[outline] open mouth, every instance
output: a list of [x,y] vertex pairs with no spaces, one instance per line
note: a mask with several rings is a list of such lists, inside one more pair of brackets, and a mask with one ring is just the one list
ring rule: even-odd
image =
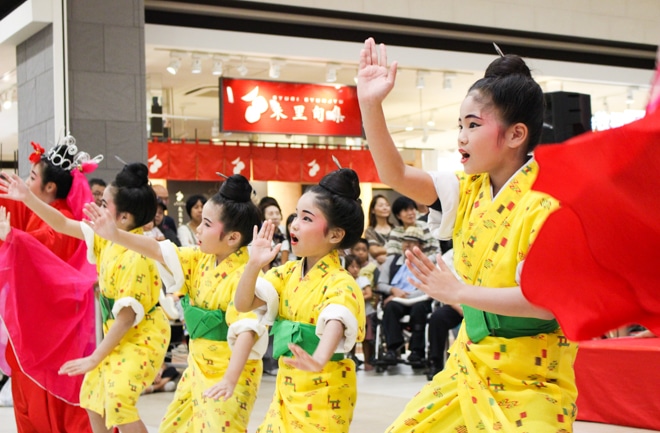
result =
[[296,245],[298,242],[298,238],[292,233],[290,234],[291,240],[291,245]]
[[461,163],[465,164],[464,163],[470,158],[470,154],[467,152],[461,149],[459,149],[459,153],[461,154]]

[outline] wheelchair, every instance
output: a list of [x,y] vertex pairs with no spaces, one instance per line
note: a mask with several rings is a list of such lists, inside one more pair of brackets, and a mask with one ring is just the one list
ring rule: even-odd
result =
[[[377,373],[385,372],[388,368],[400,364],[409,365],[415,370],[423,370],[428,372],[430,366],[428,354],[428,316],[424,332],[424,357],[420,360],[409,360],[410,354],[408,347],[412,333],[409,314],[403,316],[400,320],[403,330],[404,343],[400,350],[402,356],[398,356],[395,360],[386,359],[386,355],[388,347],[384,335],[382,323],[382,319],[384,314],[384,297],[381,295],[381,299],[377,305],[376,312],[376,321],[374,341],[375,347],[374,359],[372,362]],[[425,295],[414,298],[393,298],[389,302],[398,302],[407,305],[411,305],[415,303],[429,301],[431,298]]]

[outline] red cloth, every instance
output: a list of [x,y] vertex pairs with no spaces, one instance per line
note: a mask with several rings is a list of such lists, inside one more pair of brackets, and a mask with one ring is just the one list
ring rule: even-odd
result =
[[[89,273],[85,274],[57,257],[33,237],[14,228],[0,250],[0,315],[7,329],[11,343],[19,362],[11,367],[17,367],[43,388],[67,402],[78,404],[83,375],[71,377],[59,375],[58,370],[64,362],[91,354],[95,346],[95,318],[93,285],[97,277]],[[6,352],[3,347],[0,356]]]
[[[92,433],[89,417],[85,409],[68,403],[42,389],[39,385],[23,373],[17,366],[12,373],[11,380],[13,403],[17,431],[33,433]],[[10,365],[17,365],[13,350],[8,346],[6,354]]]
[[610,330],[632,323],[641,323],[660,336],[660,296],[657,291],[659,281],[657,248],[660,244],[660,190],[657,179],[660,168],[660,109],[642,119],[622,127],[601,132],[583,134],[560,145],[541,146],[535,154],[540,166],[539,175],[533,188],[550,194],[561,202],[561,208],[550,216],[540,231],[525,261],[521,282],[523,293],[533,303],[552,310],[569,339],[583,340],[599,336]]
[[660,371],[657,367],[660,363],[660,338],[616,338],[612,339],[586,341],[581,343],[575,363],[575,373],[578,392],[577,406],[578,410],[577,419],[581,420],[628,426],[647,429],[660,430],[660,398],[653,384],[660,383]]

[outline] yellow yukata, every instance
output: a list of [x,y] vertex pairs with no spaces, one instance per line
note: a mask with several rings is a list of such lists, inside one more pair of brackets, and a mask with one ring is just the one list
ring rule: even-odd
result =
[[[567,340],[555,320],[545,320],[497,315],[464,306],[465,317],[444,369],[409,402],[404,411],[386,431],[391,432],[477,432],[570,433],[577,413],[575,402],[577,397],[573,367],[578,345]],[[549,196],[530,190],[538,172],[538,164],[533,159],[521,168],[493,199],[488,175],[458,174],[458,204],[454,229],[454,266],[457,273],[467,284],[497,288],[518,286],[518,274],[535,236],[548,215],[559,205]],[[435,179],[437,191],[444,187]]]
[[[112,351],[97,367],[86,374],[80,392],[80,403],[82,407],[104,416],[108,427],[139,421],[136,403],[143,389],[151,384],[164,360],[170,339],[170,324],[161,308],[157,306],[162,285],[155,262],[137,253],[99,237],[85,224],[81,224],[88,248],[88,259],[97,265],[101,302],[105,304],[105,309],[113,312],[103,323],[104,334],[108,332],[114,321],[115,315],[124,307],[132,308],[136,314],[135,322]],[[131,232],[142,234],[142,229],[138,228]]]
[[[349,351],[357,341],[362,341],[365,333],[364,301],[361,290],[353,278],[341,265],[336,249],[324,257],[303,277],[302,272],[304,260],[292,261],[268,271],[263,278],[269,282],[265,290],[263,280],[257,282],[257,296],[267,302],[269,310],[276,304],[279,319],[316,326],[316,335],[320,337],[327,320],[340,320],[345,326],[344,336],[336,352],[343,358],[343,353]],[[262,433],[279,432],[348,432],[357,398],[356,367],[351,359],[330,360],[320,373],[303,371],[286,365],[280,357],[275,392],[265,419],[257,431]],[[273,287],[277,294],[272,293]]]
[[[190,305],[207,311],[224,312],[224,323],[220,327],[227,331],[222,341],[195,336],[198,330],[189,328],[191,336],[189,346],[188,365],[179,382],[173,400],[169,406],[159,428],[160,433],[237,432],[247,432],[250,415],[255,402],[262,375],[262,356],[267,346],[267,327],[258,324],[255,313],[240,313],[235,309],[233,299],[238,282],[248,259],[247,247],[243,247],[216,265],[216,256],[202,252],[196,247],[175,248],[170,242],[162,242],[161,247],[169,267],[183,279],[183,284],[175,289],[188,296]],[[228,400],[205,398],[203,392],[221,380],[227,370],[231,355],[231,349],[227,340],[233,341],[240,332],[253,331],[259,336],[264,337],[261,342],[262,350],[253,349],[237,383],[232,396]]]

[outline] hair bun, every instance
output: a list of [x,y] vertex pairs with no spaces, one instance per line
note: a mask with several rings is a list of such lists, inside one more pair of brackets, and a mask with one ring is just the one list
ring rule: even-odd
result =
[[341,168],[324,176],[319,183],[320,186],[334,194],[353,200],[359,200],[360,192],[359,179],[357,173],[353,170],[349,168]]
[[146,165],[142,163],[136,162],[125,165],[115,178],[115,182],[118,187],[137,188],[148,185],[148,169]]
[[531,78],[531,73],[529,68],[521,57],[515,55],[507,54],[496,59],[489,65],[485,72],[484,77],[487,78],[495,78],[510,75],[522,75]]
[[248,180],[243,176],[239,174],[236,174],[229,177],[224,181],[219,190],[219,194],[225,198],[237,202],[250,202],[253,189]]

